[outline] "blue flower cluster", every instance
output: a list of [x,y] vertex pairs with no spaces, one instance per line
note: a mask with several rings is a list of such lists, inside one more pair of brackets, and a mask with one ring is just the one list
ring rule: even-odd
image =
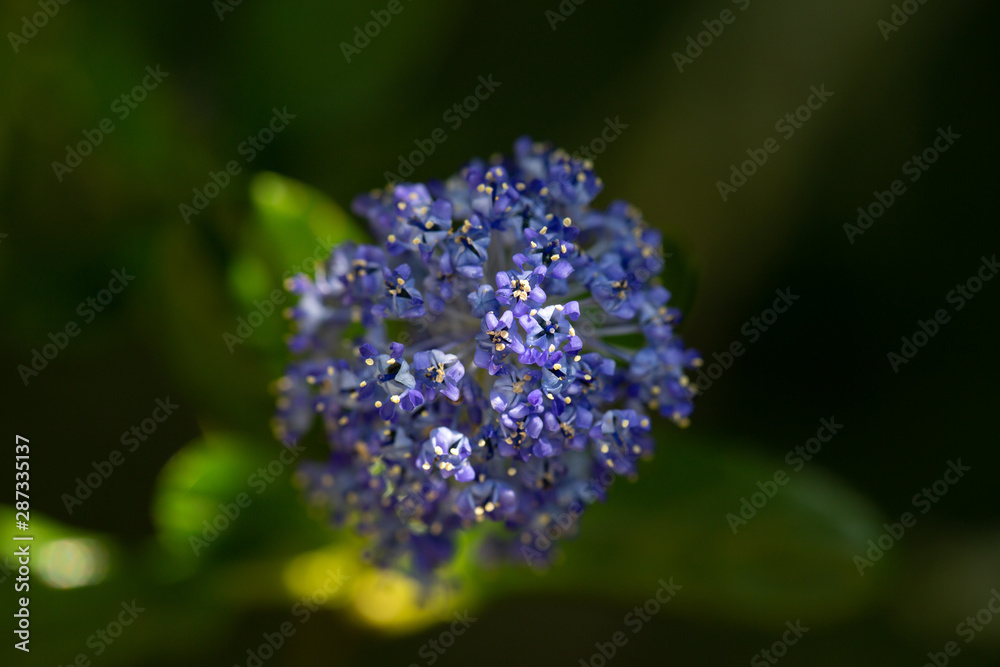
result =
[[588,206],[603,186],[589,163],[524,137],[516,142],[513,157],[471,162],[447,181],[396,185],[357,197],[352,211],[368,220],[377,245],[341,244],[312,277],[300,274],[287,282],[299,299],[288,315],[297,323],[288,345],[297,358],[277,384],[276,436],[296,443],[320,416],[332,451],[327,461],[306,463],[298,471],[309,501],[326,506],[335,524],[352,526],[372,538],[370,556],[378,565],[428,575],[452,557],[457,534],[480,521],[498,522],[509,529],[511,550],[568,508],[594,500],[587,492],[601,473],[635,475],[637,460],[652,453],[650,412],[686,426],[696,391],[684,372],[702,363],[696,350],[686,349],[674,330],[681,317],[657,277],[663,266],[661,234],[644,223],[638,210],[622,201],[599,211]]

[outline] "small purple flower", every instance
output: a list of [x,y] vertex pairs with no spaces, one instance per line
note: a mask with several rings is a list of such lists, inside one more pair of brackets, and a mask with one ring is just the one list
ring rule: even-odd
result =
[[468,278],[479,279],[483,277],[483,267],[487,259],[489,246],[491,238],[490,229],[483,225],[478,215],[474,215],[466,220],[445,239],[445,250],[442,259],[452,266],[455,272]]
[[597,353],[588,353],[578,357],[574,357],[574,381],[565,392],[575,400],[579,398],[587,401],[592,404],[607,404],[614,403],[619,397],[619,390],[620,381],[616,376],[616,362],[612,359],[606,358]]
[[466,486],[458,496],[456,503],[458,513],[464,518],[479,521],[485,518],[493,520],[502,520],[515,511],[517,507],[516,493],[507,483],[495,481],[477,482]]
[[425,472],[437,468],[445,479],[454,475],[456,480],[463,482],[471,481],[475,475],[474,470],[468,461],[471,452],[471,448],[468,438],[462,434],[445,427],[440,427],[433,430],[429,439],[423,443],[420,454],[416,460],[416,465]]
[[533,309],[518,319],[526,333],[526,343],[533,349],[521,357],[522,362],[546,366],[557,351],[563,349],[563,344],[567,353],[577,352],[583,345],[582,339],[578,336],[571,322],[577,320],[580,314],[579,304],[575,300],[565,304],[557,304],[539,309]]
[[640,303],[637,290],[640,285],[635,276],[625,271],[620,264],[620,258],[613,254],[607,256],[594,267],[592,276],[589,285],[594,298],[607,313],[615,315],[623,319],[630,319],[635,315],[637,307]]
[[363,344],[360,348],[360,354],[369,371],[359,385],[359,399],[374,399],[374,407],[379,410],[380,416],[387,421],[394,418],[396,405],[404,410],[409,411],[422,404],[424,400],[422,393],[415,389],[415,380],[409,369],[409,365],[403,357],[404,347],[398,343],[391,343],[390,354],[380,354],[375,347],[369,344]]
[[629,371],[631,377],[636,378],[640,377],[645,381],[633,385],[633,394],[652,411],[657,411],[683,428],[688,425],[690,415],[693,410],[693,399],[697,392],[695,386],[687,378],[685,371],[697,368],[702,362],[699,354],[696,350],[684,348],[681,342],[676,339],[668,343],[655,347],[648,347],[637,352]]
[[530,271],[503,271],[496,274],[497,289],[495,294],[499,303],[510,307],[515,317],[520,317],[533,308],[538,308],[544,305],[546,294],[540,285],[547,272],[543,265]]
[[419,251],[425,262],[429,259],[436,245],[445,238],[451,230],[452,205],[448,200],[433,200],[426,187],[421,184],[397,185],[394,192],[395,212],[398,223],[392,232],[387,235],[387,248],[390,254],[398,255],[408,251]]
[[[575,270],[570,260],[576,257],[576,247],[574,243],[553,234],[541,233],[531,229],[524,231],[524,236],[530,247],[527,252],[520,256],[522,263],[528,261],[534,265],[546,267],[549,278],[563,281]],[[519,258],[515,257],[515,261]]]
[[655,287],[644,292],[639,311],[639,319],[643,332],[649,341],[659,344],[668,344],[674,338],[674,327],[680,323],[682,315],[679,309],[666,306],[672,296],[669,291],[661,287]]
[[385,252],[378,247],[367,245],[357,245],[350,242],[334,249],[329,264],[329,293],[336,295],[344,294],[344,304],[361,303],[378,296],[383,269],[385,265]]
[[458,382],[465,376],[465,369],[458,357],[435,349],[429,351],[415,353],[414,360],[416,375],[421,385],[425,390],[425,400],[433,400],[436,394],[440,393],[454,401],[459,400],[459,391]]
[[475,317],[481,318],[491,311],[500,312],[500,306],[495,296],[495,292],[492,286],[488,285],[480,285],[475,292],[470,292],[468,296],[468,300],[471,306],[471,314]]
[[[541,397],[539,386],[540,373],[534,369],[521,373],[513,373],[496,378],[490,396],[490,403],[494,410],[500,413],[507,413],[513,410],[519,410],[513,417],[518,418],[526,412],[531,411],[539,404]],[[526,406],[531,395],[530,408]]]
[[543,435],[541,439],[546,442],[555,451],[573,450],[582,451],[590,438],[589,431],[593,423],[593,415],[589,409],[575,405],[569,405],[557,412],[551,411],[546,413],[544,421],[547,433]]
[[510,311],[506,311],[499,318],[491,311],[484,315],[481,325],[481,332],[476,337],[477,346],[474,357],[474,364],[480,368],[487,369],[490,375],[503,374],[507,371],[503,361],[511,354],[519,355],[525,352],[525,348],[514,324],[514,314]]
[[384,282],[384,289],[381,300],[373,308],[373,312],[381,317],[408,318],[422,317],[426,312],[422,295],[416,288],[410,267],[406,264],[402,264],[395,269],[383,268]]
[[544,397],[539,385],[539,373],[535,371],[528,371],[521,375],[507,375],[497,378],[490,396],[492,408],[499,413],[500,432],[499,451],[502,456],[518,456],[523,460],[527,460],[543,427]]
[[500,221],[506,218],[508,212],[519,198],[518,190],[513,186],[505,169],[501,166],[495,166],[488,169],[480,177],[475,171],[470,171],[469,178],[472,209],[478,213],[491,228],[499,228],[503,226]]
[[635,462],[644,454],[649,452],[652,444],[648,434],[652,425],[648,417],[639,414],[632,410],[609,410],[604,415],[600,422],[592,427],[591,432],[597,459],[619,474],[633,474],[636,469]]

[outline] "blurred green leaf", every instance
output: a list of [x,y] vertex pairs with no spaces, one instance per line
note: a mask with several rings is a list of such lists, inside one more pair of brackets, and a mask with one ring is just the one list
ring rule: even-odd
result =
[[292,179],[268,171],[255,176],[250,186],[250,196],[253,207],[253,221],[245,227],[238,248],[229,264],[228,281],[230,290],[242,308],[241,316],[248,322],[244,331],[252,331],[253,335],[245,340],[248,346],[264,351],[270,363],[269,372],[278,373],[284,360],[284,349],[281,342],[288,326],[282,318],[273,316],[287,308],[289,301],[283,283],[286,278],[301,272],[312,274],[316,266],[328,258],[331,248],[347,240],[362,242],[369,240],[361,225],[352,220],[339,206],[317,190]]
[[153,514],[160,542],[171,556],[170,569],[178,578],[191,574],[205,564],[218,564],[226,561],[294,554],[329,542],[329,535],[320,524],[309,517],[291,483],[300,453],[276,444],[267,447],[237,435],[211,433],[188,444],[170,460],[161,472],[154,501]]
[[[233,265],[236,269],[230,272],[230,285],[247,306],[256,298],[264,298],[271,289],[279,287],[284,279],[299,272],[312,272],[316,264],[327,257],[331,248],[347,240],[365,242],[370,240],[361,225],[350,218],[337,204],[315,189],[292,179],[268,172],[255,176],[250,186],[250,195],[254,213],[253,223],[247,226]],[[262,271],[267,271],[268,279],[262,279]]]
[[[815,466],[797,472],[753,454],[753,449],[708,439],[695,443],[687,436],[682,443],[662,447],[655,463],[642,465],[637,484],[620,479],[613,483],[608,504],[595,505],[584,513],[578,538],[553,539],[554,548],[564,548],[565,559],[541,575],[509,570],[480,575],[488,579],[487,592],[495,595],[540,588],[602,594],[639,604],[654,594],[661,578],[684,586],[670,612],[675,614],[734,619],[747,624],[781,623],[792,618],[808,618],[816,622],[840,619],[860,613],[891,566],[884,562],[861,577],[852,561],[852,555],[863,552],[865,541],[880,532],[880,517],[865,499]],[[791,478],[743,525],[738,523],[735,535],[725,515],[739,515],[741,500],[761,491],[757,484],[772,481],[776,470],[785,470]]]
[[[213,637],[218,637],[235,617],[219,612],[221,601],[209,595],[204,581],[171,582],[166,586],[150,573],[141,551],[129,550],[109,536],[80,530],[63,524],[33,509],[28,534],[34,538],[28,544],[31,555],[30,589],[22,592],[30,597],[31,644],[32,664],[72,664],[80,653],[105,665],[126,665],[145,664],[153,656],[189,657]],[[137,613],[133,623],[123,628],[119,636],[110,631],[104,637],[114,637],[110,644],[95,634],[118,619],[119,614],[133,602]],[[0,521],[14,528],[14,508],[0,504]],[[3,564],[13,567],[10,557]]]
[[335,203],[317,190],[297,181],[268,171],[254,177],[250,187],[251,198],[262,229],[273,236],[272,240],[288,263],[301,262],[318,240],[325,242],[327,247],[351,239],[361,242],[369,239],[362,229],[349,219],[345,212]]

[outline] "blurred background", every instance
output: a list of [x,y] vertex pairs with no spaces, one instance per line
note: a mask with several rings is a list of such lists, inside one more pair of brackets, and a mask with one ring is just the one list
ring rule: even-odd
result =
[[[996,504],[999,282],[968,283],[997,251],[996,2],[739,1],[462,3],[447,0],[260,3],[203,0],[153,4],[6,0],[0,17],[0,265],[3,356],[4,535],[14,530],[14,435],[30,439],[31,654],[3,646],[4,664],[174,665],[545,664],[766,664],[841,665],[1000,664],[1000,621],[987,606],[1000,586],[1000,513]],[[544,573],[524,567],[487,568],[466,555],[453,569],[450,587],[421,606],[410,581],[374,572],[358,559],[358,542],[306,513],[270,429],[271,383],[285,364],[284,320],[259,308],[289,271],[305,270],[334,243],[359,233],[346,211],[352,198],[411,163],[413,180],[447,176],[470,158],[504,152],[523,134],[592,153],[606,188],[595,204],[628,198],[669,238],[668,285],[685,311],[684,338],[705,355],[707,373],[690,429],[658,423],[659,451],[634,484],[618,480],[607,504],[589,508],[578,537],[554,540],[559,562]],[[727,519],[781,470],[791,479],[744,523]],[[941,308],[950,316],[906,364],[888,361]],[[823,418],[843,426],[808,462],[786,456],[818,433]],[[636,632],[634,610],[654,599],[663,579],[683,587]],[[2,602],[10,639],[16,570],[5,546]],[[780,148],[742,179],[732,173],[770,140]],[[799,297],[776,321],[769,313],[778,289]],[[476,618],[461,636],[449,636],[454,611]],[[897,540],[886,529],[906,512],[916,519]],[[132,601],[143,611],[125,628],[112,626]],[[302,457],[322,458],[325,446],[315,431]],[[439,127],[447,139],[410,161]],[[496,87],[470,109],[481,76]],[[969,471],[934,485],[958,459]],[[389,16],[373,37],[358,37],[368,22]],[[879,216],[858,233],[858,206]],[[896,179],[906,188],[878,215],[889,194]]]

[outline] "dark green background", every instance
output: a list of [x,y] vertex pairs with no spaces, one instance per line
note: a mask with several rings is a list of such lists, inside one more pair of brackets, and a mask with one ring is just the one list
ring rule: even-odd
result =
[[[606,186],[598,204],[626,197],[672,240],[671,284],[686,310],[685,339],[708,357],[745,338],[741,326],[772,303],[774,290],[787,287],[801,298],[699,399],[690,430],[659,423],[660,451],[634,485],[622,483],[584,520],[580,540],[565,540],[565,562],[548,574],[466,572],[478,621],[437,664],[578,664],[622,626],[623,614],[652,595],[661,576],[685,585],[680,595],[614,658],[614,664],[745,664],[798,617],[811,629],[782,664],[918,665],[953,638],[958,621],[982,608],[1000,577],[997,489],[997,283],[990,283],[896,374],[885,357],[939,308],[997,247],[996,4],[929,0],[886,42],[875,23],[893,12],[889,2],[763,2],[635,2],[586,1],[553,30],[545,14],[559,3],[412,1],[348,64],[339,48],[384,2],[244,2],[220,21],[211,1],[148,4],[75,1],[66,5],[18,51],[0,45],[0,234],[4,439],[32,438],[32,512],[113,543],[112,577],[98,586],[63,593],[32,585],[37,651],[10,664],[66,664],[122,599],[151,599],[148,627],[96,659],[94,664],[245,664],[245,650],[287,618],[288,601],[268,589],[280,562],[331,539],[299,506],[285,476],[222,543],[194,565],[173,553],[151,513],[162,466],[199,434],[231,433],[237,457],[266,462],[279,451],[267,428],[273,403],[267,387],[284,362],[278,316],[230,355],[221,337],[250,311],[247,300],[280,286],[282,272],[313,249],[316,233],[300,219],[273,220],[250,200],[253,175],[269,170],[307,184],[346,208],[356,193],[384,184],[383,174],[439,126],[449,135],[412,178],[445,177],[470,157],[506,151],[522,133],[576,150],[616,117],[629,126],[595,161]],[[393,635],[368,627],[347,611],[329,611],[307,624],[267,665],[425,664],[416,650],[442,627]],[[862,579],[849,560],[957,457],[973,469]],[[723,519],[766,478],[831,415],[846,427],[748,526],[734,536]],[[71,517],[59,499],[167,395],[183,406]],[[841,227],[901,175],[900,167],[950,125],[962,138],[852,246]],[[137,278],[26,387],[15,370],[58,329],[124,265]],[[239,144],[266,124],[275,106],[297,117],[189,226],[177,210],[237,153]],[[725,203],[714,184],[772,135],[782,148]],[[671,56],[727,6],[738,18],[680,74]],[[107,116],[117,128],[60,183],[51,166]],[[780,138],[773,125],[823,83],[834,94],[791,139]],[[116,119],[109,105],[158,64],[170,74],[126,120]],[[502,85],[454,131],[441,116],[489,74]],[[964,666],[993,664],[1000,652],[1000,621],[953,659]],[[39,8],[32,1],[12,0],[0,9],[4,36]],[[323,446],[313,437],[308,456],[321,457]],[[3,582],[4,610],[15,595]]]

